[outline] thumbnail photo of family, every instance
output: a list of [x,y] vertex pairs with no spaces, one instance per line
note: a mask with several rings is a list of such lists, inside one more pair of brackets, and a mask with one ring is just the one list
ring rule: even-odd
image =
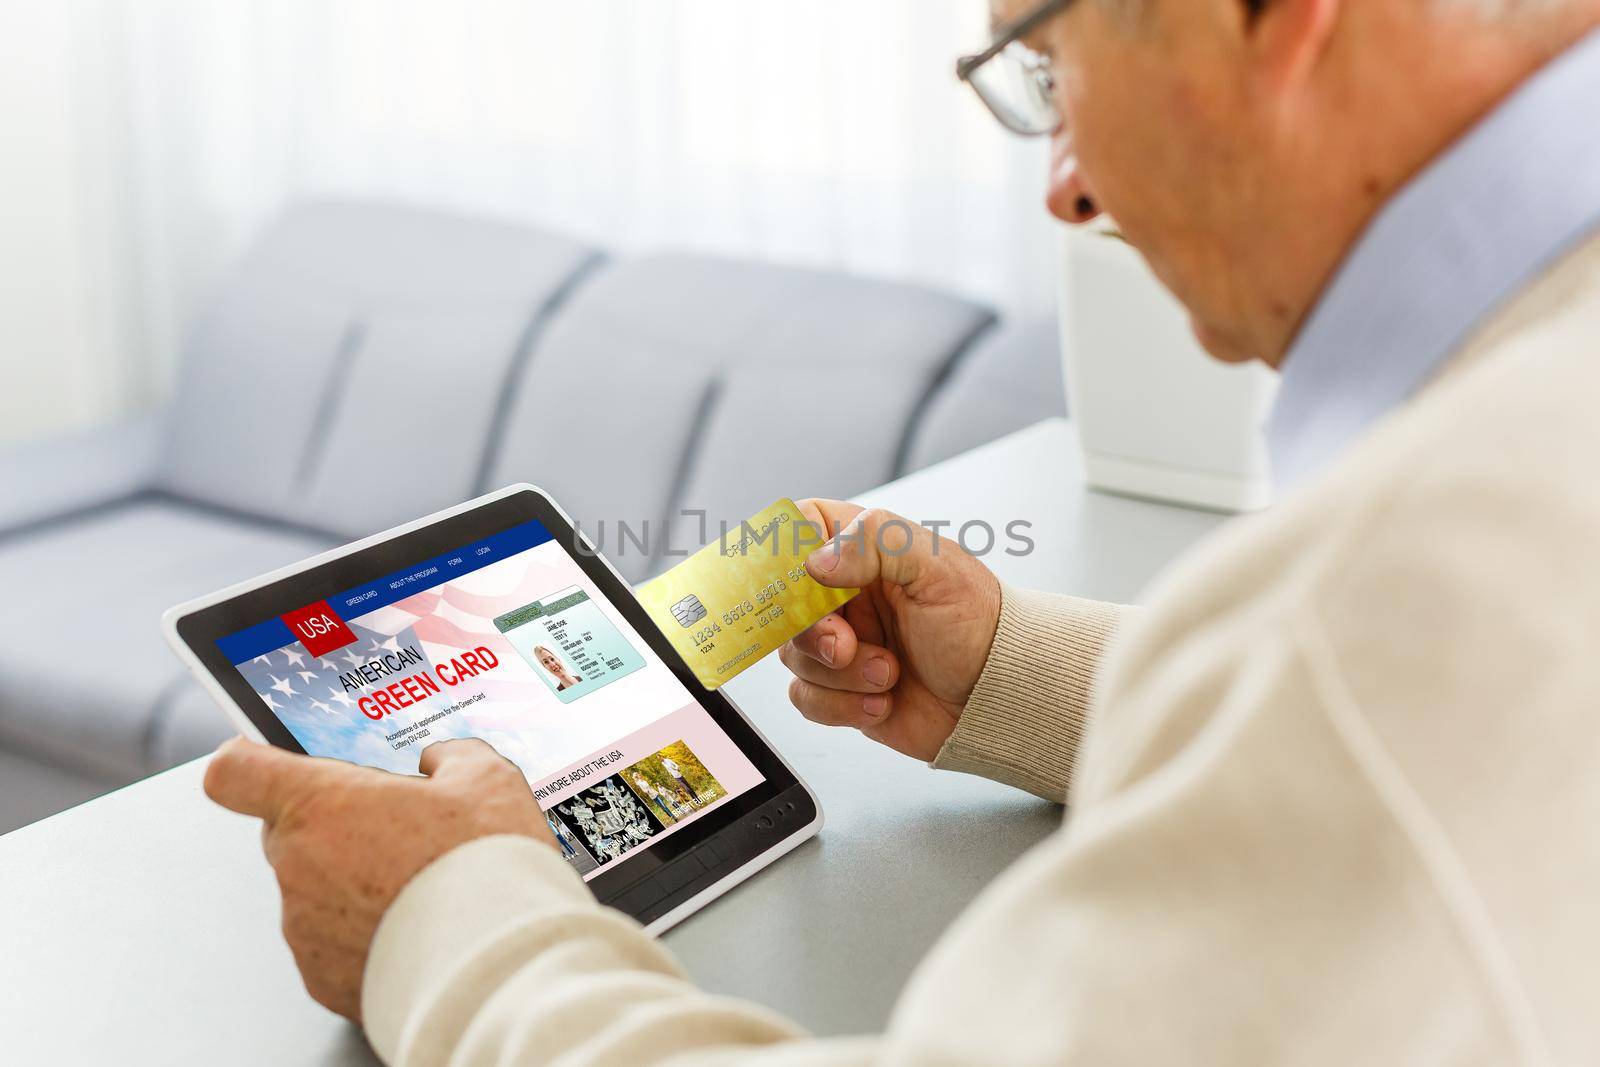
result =
[[669,825],[685,818],[725,797],[726,791],[684,742],[679,741],[632,765],[622,775],[640,797],[650,804],[657,817]]
[[726,796],[727,792],[685,743],[678,741],[558,803],[546,813],[562,853],[582,874],[620,858],[665,830]]

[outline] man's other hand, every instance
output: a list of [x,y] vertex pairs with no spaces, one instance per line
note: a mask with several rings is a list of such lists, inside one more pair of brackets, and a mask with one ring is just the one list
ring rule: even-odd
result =
[[825,725],[851,727],[896,750],[922,760],[932,760],[951,734],[987,660],[998,623],[1001,601],[1000,583],[990,570],[956,543],[886,511],[833,501],[809,500],[798,502],[809,519],[829,535],[839,528],[840,535],[812,553],[806,564],[811,575],[825,587],[862,587],[863,593],[783,647],[779,656],[796,677],[790,686],[790,700],[808,719]]
[[311,997],[331,1010],[359,1022],[361,985],[366,958],[380,919],[407,882],[426,866],[458,845],[487,835],[518,834],[556,844],[522,773],[481,740],[452,740],[431,745],[420,755],[421,779],[330,760],[316,759],[236,738],[221,746],[207,770],[204,786],[208,797],[234,811],[264,820],[263,847],[283,892],[282,929]]

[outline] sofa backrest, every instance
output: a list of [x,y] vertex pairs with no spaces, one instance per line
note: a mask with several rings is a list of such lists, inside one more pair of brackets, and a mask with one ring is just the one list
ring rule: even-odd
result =
[[199,501],[354,537],[463,500],[475,492],[505,386],[539,324],[562,292],[599,258],[595,249],[536,229],[395,206],[334,202],[299,207],[269,229],[234,272],[196,325],[182,365],[160,477],[162,488]]
[[[700,522],[680,515],[686,509],[704,510],[713,534],[719,520],[737,521],[782,496],[851,495],[895,477],[921,405],[994,316],[980,305],[922,288],[810,270],[673,253],[607,263],[579,286],[542,331],[509,401],[509,417],[489,468],[489,484],[534,480],[562,500],[624,573],[635,581],[664,567],[663,548],[695,548],[702,543]],[[616,533],[619,519],[638,535],[649,521],[653,551],[646,555]]]
[[[511,482],[534,481],[551,491],[594,535],[606,523],[605,549],[635,581],[663,567],[662,547],[698,548],[702,529],[680,512],[700,508],[715,523],[744,517],[781,495],[851,495],[900,474],[918,414],[994,315],[979,305],[927,289],[824,272],[677,254],[611,262],[589,247],[530,228],[383,205],[323,203],[294,210],[264,236],[201,318],[185,358],[160,475],[161,487],[190,499],[354,539]],[[616,551],[619,519],[637,534],[650,522],[652,552]]]

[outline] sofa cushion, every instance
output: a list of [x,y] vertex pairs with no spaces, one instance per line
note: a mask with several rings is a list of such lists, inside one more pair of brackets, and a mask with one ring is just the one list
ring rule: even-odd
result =
[[1040,319],[1002,327],[984,336],[932,396],[914,431],[902,474],[942,461],[1045,419],[1067,415],[1062,361],[1056,320]]
[[[687,255],[659,255],[611,265],[584,283],[540,337],[522,382],[511,398],[507,430],[490,468],[490,485],[532,480],[550,490],[592,532],[607,523],[604,551],[634,581],[662,568],[661,546],[698,547],[698,523],[678,514],[685,509],[704,509],[714,530],[718,520],[739,520],[782,495],[851,495],[891,478],[917,412],[935,385],[993,318],[988,309],[922,288],[821,272]],[[642,553],[614,537],[618,519],[652,524],[652,552]]]
[[357,334],[353,308],[340,302],[297,292],[228,290],[201,314],[177,388],[166,451],[157,476],[158,485],[194,499],[271,516],[281,515],[298,490],[310,455],[308,448],[334,364],[345,357]]
[[88,509],[118,502],[149,488],[164,437],[165,420],[150,413],[129,419],[0,451],[0,541],[29,527],[67,517]]
[[151,739],[163,704],[194,685],[166,647],[159,628],[159,615],[173,604],[327,549],[327,539],[240,519],[149,496],[0,542],[0,585],[7,589],[19,621],[0,645],[0,746],[98,774],[133,778],[156,768],[150,761]]
[[[370,532],[392,513],[374,511],[373,500],[394,501],[396,514],[423,509],[407,505],[458,501],[473,494],[494,418],[455,418],[443,407],[413,421],[414,434],[403,438],[386,431],[372,412],[426,394],[440,384],[472,381],[482,397],[496,398],[513,372],[522,342],[563,291],[598,255],[586,246],[535,229],[396,206],[328,202],[298,208],[275,225],[238,266],[192,335],[176,390],[171,434],[158,477],[162,486],[186,497],[282,520],[320,520],[342,532]],[[347,497],[338,492],[339,467],[325,461],[331,446],[355,463],[364,447],[388,451],[360,470],[366,492]],[[428,467],[427,501],[406,469]],[[409,376],[385,377],[382,364],[392,357]],[[449,433],[445,449],[433,439]]]
[[507,380],[527,329],[530,311],[522,302],[431,310],[375,310],[368,315],[332,399],[310,433],[307,457],[300,473],[300,487],[283,511],[299,522],[353,540],[461,502],[473,496],[482,471],[486,437],[497,416]]

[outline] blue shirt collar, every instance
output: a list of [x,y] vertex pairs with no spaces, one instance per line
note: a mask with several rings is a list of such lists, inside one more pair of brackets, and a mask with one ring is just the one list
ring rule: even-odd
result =
[[1597,30],[1543,68],[1401,190],[1376,216],[1334,277],[1285,358],[1279,394],[1266,428],[1276,486],[1289,489],[1314,477],[1375,422],[1414,395],[1487,318],[1600,225],[1600,34]]

